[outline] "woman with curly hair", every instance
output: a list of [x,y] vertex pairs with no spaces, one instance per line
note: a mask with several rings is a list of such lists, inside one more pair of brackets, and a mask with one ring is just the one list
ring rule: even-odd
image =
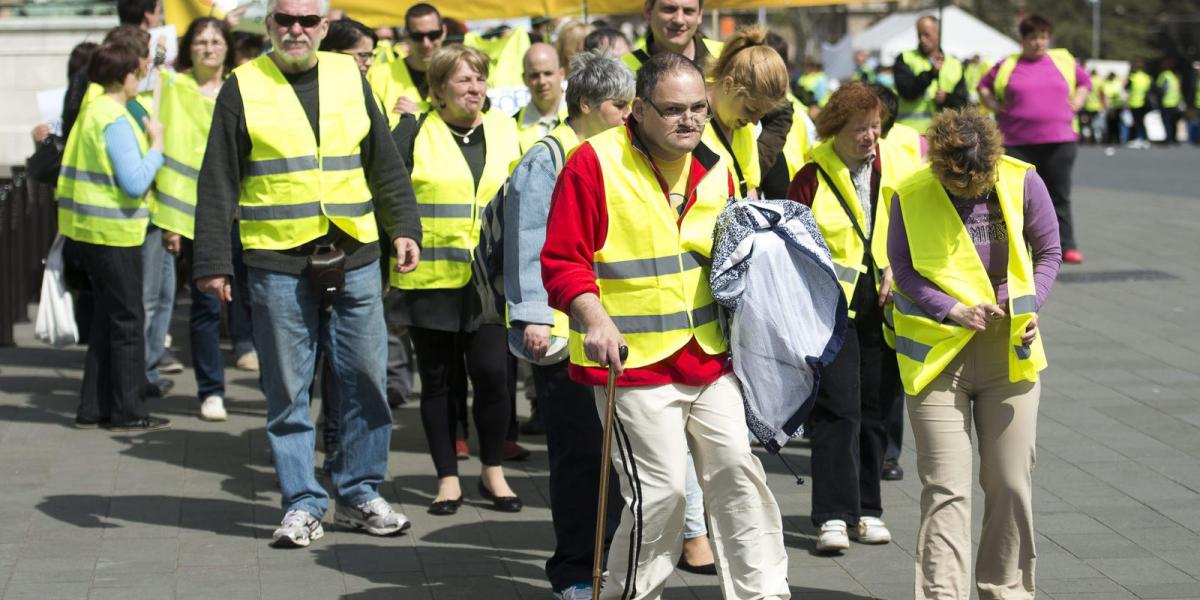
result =
[[882,125],[890,116],[888,108],[869,85],[853,80],[837,89],[815,121],[822,142],[811,150],[811,161],[797,172],[787,197],[811,207],[831,255],[846,300],[848,325],[839,355],[820,372],[820,384],[812,414],[812,522],[818,529],[817,552],[840,552],[848,549],[851,537],[864,544],[886,544],[892,537],[882,518],[881,473],[887,442],[887,419],[898,399],[900,388],[889,320],[892,280],[887,254],[888,206],[885,190],[894,189],[917,165],[910,155],[882,142]]
[[1034,598],[1035,556],[1031,483],[1040,388],[1037,375],[1047,364],[1038,329],[1038,312],[1049,295],[1062,259],[1057,220],[1047,187],[1030,164],[1003,155],[1000,134],[991,119],[972,109],[940,112],[927,131],[930,163],[899,186],[892,204],[888,251],[896,283],[895,306],[896,353],[917,449],[917,467],[922,482],[921,521],[917,536],[915,598],[970,598],[972,454],[972,423],[980,457],[980,484],[985,493],[983,526],[975,568],[975,586],[981,599]]

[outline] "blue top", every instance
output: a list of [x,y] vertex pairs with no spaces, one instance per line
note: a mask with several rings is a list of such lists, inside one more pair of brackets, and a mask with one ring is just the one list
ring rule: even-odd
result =
[[505,293],[511,322],[553,325],[554,313],[548,302],[548,295],[542,282],[540,256],[545,237],[551,197],[557,178],[553,155],[547,145],[539,143],[533,146],[518,163],[511,176],[505,201],[504,230],[504,272],[508,275],[504,279]]
[[143,156],[141,152],[133,125],[123,117],[105,127],[104,133],[107,152],[113,167],[118,185],[125,194],[134,197],[142,197],[153,183],[156,173],[163,164],[163,155],[157,150],[151,149]]

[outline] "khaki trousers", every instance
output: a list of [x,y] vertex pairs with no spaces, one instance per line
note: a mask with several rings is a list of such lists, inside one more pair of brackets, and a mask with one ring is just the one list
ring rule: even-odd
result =
[[921,522],[917,537],[915,598],[923,600],[970,599],[972,457],[971,429],[973,423],[980,457],[980,483],[985,493],[983,525],[975,568],[975,584],[980,599],[1032,599],[1035,594],[1035,538],[1031,500],[1031,473],[1035,459],[1036,424],[1040,392],[1040,383],[1008,381],[1008,318],[993,323],[986,332],[977,333],[957,357],[919,395],[906,398],[917,450],[918,471],[923,487],[921,498]]
[[[780,511],[768,487],[762,466],[750,449],[740,388],[734,376],[727,375],[706,386],[666,385],[617,389],[612,457],[628,512],[622,518],[609,552],[609,575],[599,598],[607,600],[653,599],[661,597],[666,580],[673,573],[682,549],[685,511],[685,482],[690,448],[703,496],[722,594],[727,600],[790,599]],[[595,399],[603,421],[605,388],[595,387]]]

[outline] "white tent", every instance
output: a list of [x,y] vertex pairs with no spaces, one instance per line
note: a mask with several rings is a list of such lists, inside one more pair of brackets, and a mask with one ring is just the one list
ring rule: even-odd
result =
[[[1021,50],[1018,42],[957,7],[949,6],[944,9],[941,46],[947,54],[963,59],[977,54],[990,64]],[[915,21],[926,15],[937,16],[937,9],[891,14],[853,37],[852,46],[854,50],[866,49],[884,65],[891,65],[900,53],[917,47]]]

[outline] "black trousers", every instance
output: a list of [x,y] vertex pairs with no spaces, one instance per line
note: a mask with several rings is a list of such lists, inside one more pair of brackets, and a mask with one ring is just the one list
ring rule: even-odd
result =
[[[545,427],[550,466],[549,486],[551,511],[556,540],[555,551],[544,567],[553,589],[559,591],[570,586],[591,581],[601,458],[602,429],[592,389],[569,379],[567,360],[554,365],[532,367],[542,421]],[[610,468],[605,530],[606,549],[611,542],[619,523],[624,503],[615,471]]]
[[1108,110],[1106,114],[1105,144],[1112,145],[1117,145],[1121,143],[1121,129],[1122,127],[1120,117],[1121,113],[1121,109],[1117,109],[1113,108]]
[[817,526],[829,520],[841,519],[853,527],[861,516],[879,517],[882,513],[880,486],[881,468],[887,444],[887,422],[899,393],[900,382],[895,352],[887,346],[882,334],[882,310],[876,304],[874,287],[866,274],[857,287],[855,298],[851,305],[858,308],[856,317],[849,322],[841,351],[831,364],[821,370],[820,386],[811,419],[813,425],[812,446],[812,522]]
[[1179,121],[1182,115],[1180,108],[1175,107],[1169,108],[1162,108],[1161,111],[1162,118],[1166,133],[1165,143],[1170,144],[1178,144],[1178,138],[1177,134]]
[[1011,146],[1006,147],[1006,151],[1010,156],[1033,164],[1046,185],[1052,200],[1058,221],[1061,245],[1063,251],[1078,249],[1074,234],[1071,201],[1072,176],[1078,148],[1076,142],[1053,143]]
[[89,276],[92,288],[94,312],[91,319],[81,396],[76,416],[82,419],[108,421],[115,425],[121,425],[147,416],[144,399],[146,381],[144,331],[145,314],[142,298],[143,271],[141,247],[115,247],[73,242]]
[[[1148,140],[1144,122],[1144,118],[1151,108],[1147,105],[1137,108],[1131,108],[1132,115],[1134,123],[1132,129],[1130,137],[1131,140]],[[1067,248],[1064,245],[1064,250]]]
[[472,411],[478,435],[480,461],[486,466],[501,465],[503,442],[509,425],[508,356],[505,327],[499,325],[484,325],[474,332],[451,332],[411,327],[409,331],[418,361],[418,372],[421,379],[421,418],[438,478],[458,475],[454,444],[459,416],[458,397],[466,391],[468,377],[474,392]]
[[904,416],[905,410],[904,395],[900,389],[886,420],[886,434],[887,438],[884,456],[884,460],[898,462],[901,453],[904,429]]

